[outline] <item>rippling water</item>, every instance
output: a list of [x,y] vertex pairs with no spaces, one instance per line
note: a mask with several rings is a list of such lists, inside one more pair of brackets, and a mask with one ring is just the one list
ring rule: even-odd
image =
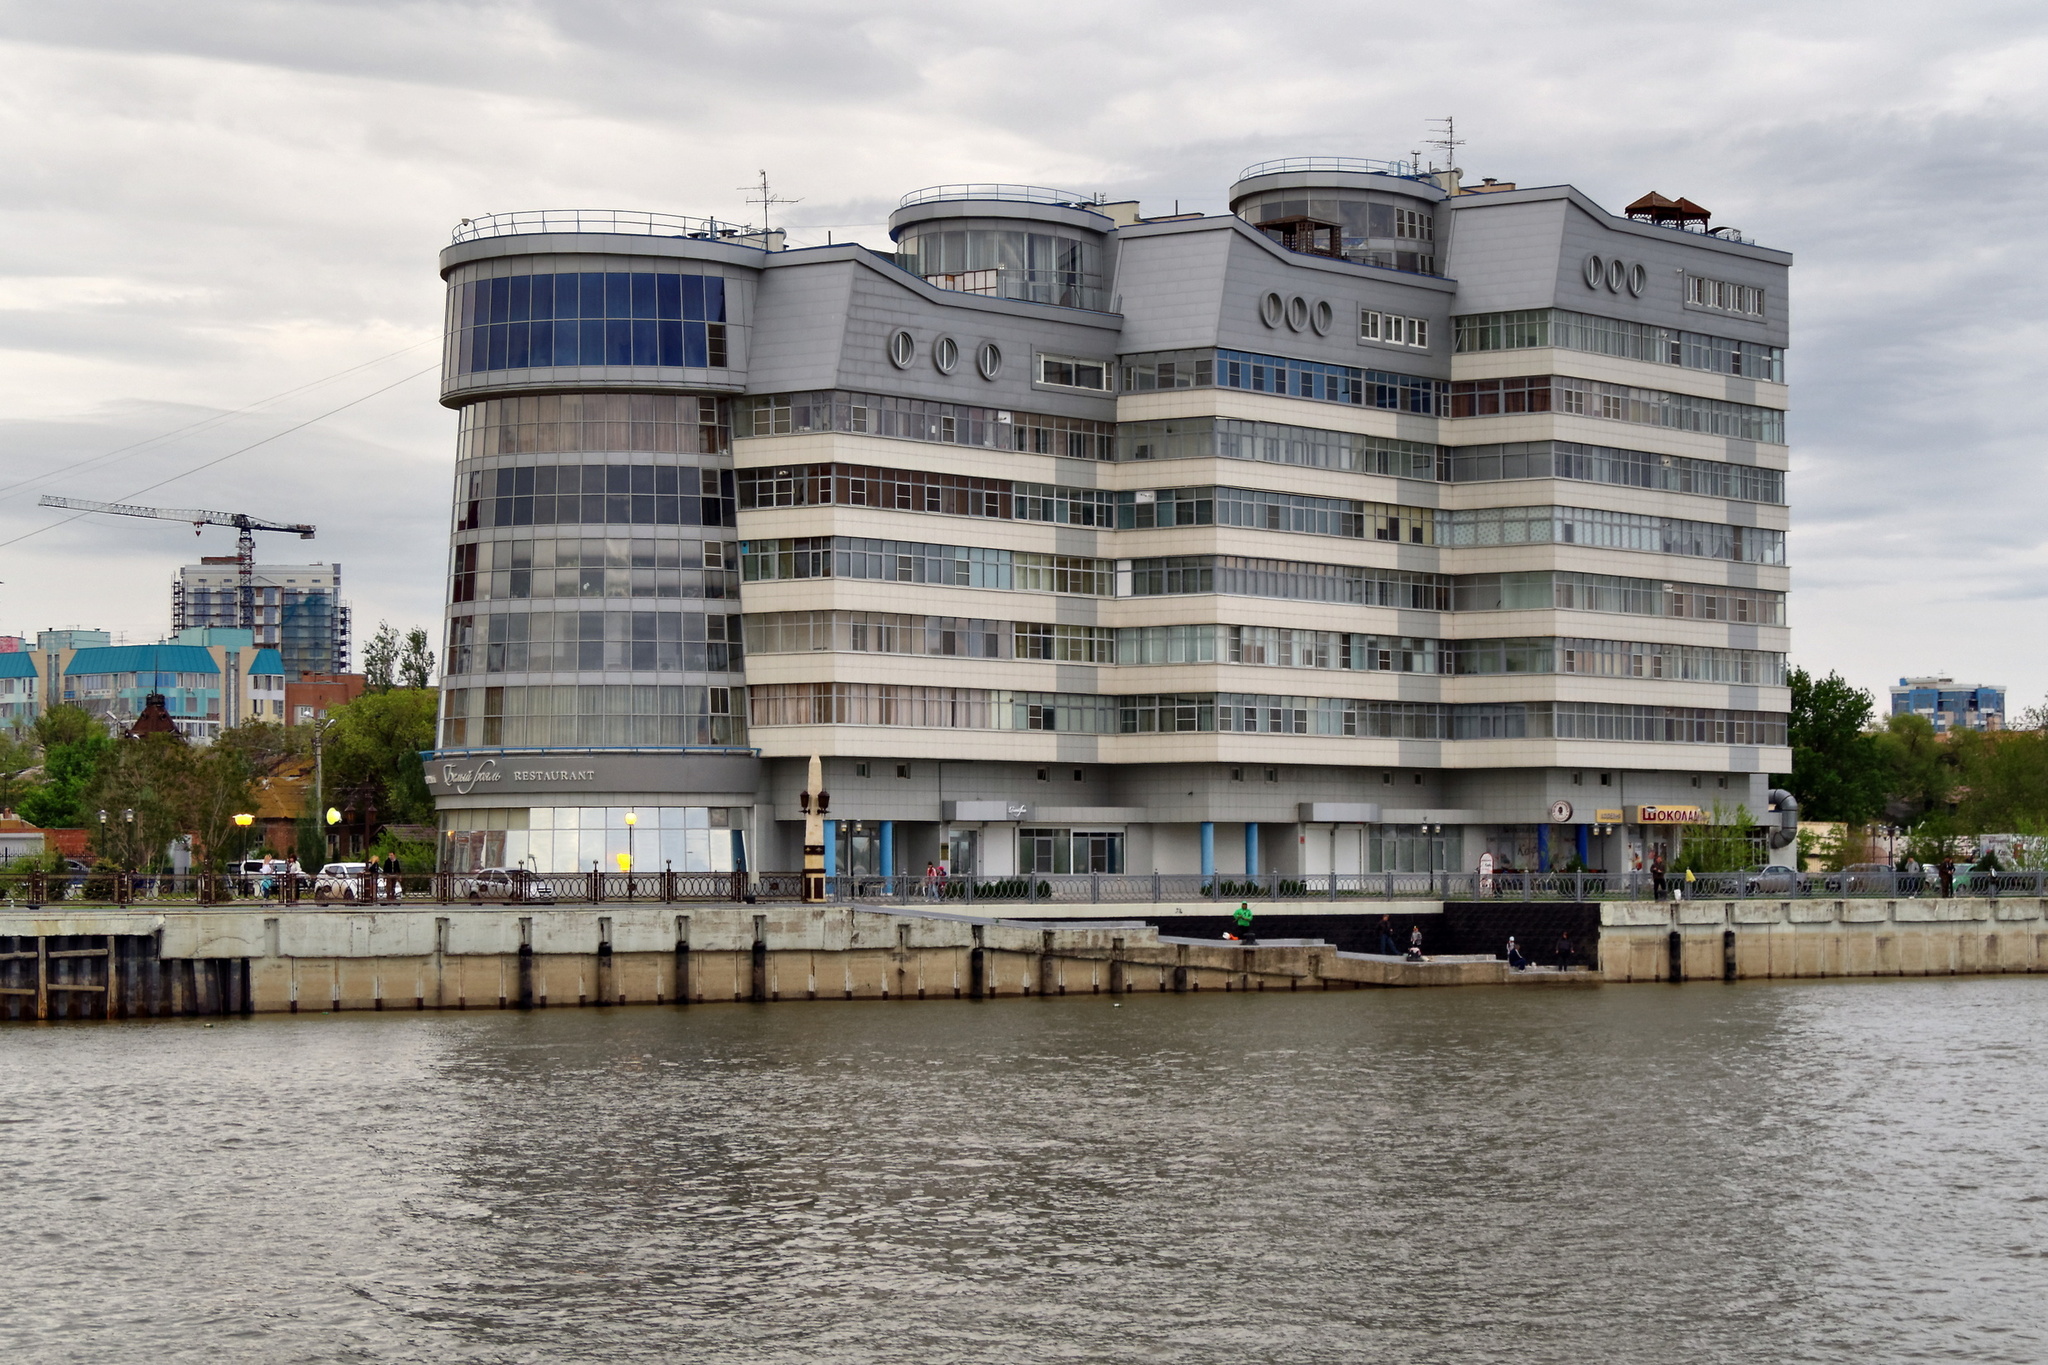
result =
[[0,1145],[8,1242],[0,1261],[0,1353],[10,1360],[593,1361],[2038,1361],[2048,1357],[2042,1294],[2048,1287],[2048,982],[1976,980],[1315,994],[782,1005],[88,1024],[0,1030]]

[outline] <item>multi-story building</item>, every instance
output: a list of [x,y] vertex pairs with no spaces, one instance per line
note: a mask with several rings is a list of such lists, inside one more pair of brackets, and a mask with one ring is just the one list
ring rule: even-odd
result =
[[[283,721],[285,681],[282,662],[276,650],[256,646],[248,630],[200,627],[182,631],[166,641],[144,645],[111,645],[107,631],[46,631],[38,635],[34,652],[0,657],[0,702],[6,701],[13,660],[27,660],[26,689],[35,708],[64,704],[77,705],[115,727],[132,726],[153,694],[164,697],[164,709],[182,735],[196,743],[210,742],[224,725],[246,720]],[[23,724],[33,721],[33,710],[20,717]]]
[[1231,187],[1231,214],[1145,218],[1135,205],[1022,187],[954,186],[910,194],[890,222],[895,255],[843,245],[791,251],[703,220],[517,215],[468,221],[441,258],[450,300],[443,402],[460,411],[442,750],[431,770],[450,844],[471,859],[584,869],[637,847],[639,865],[797,867],[805,761],[821,754],[833,800],[827,853],[835,870],[1336,872],[1545,865],[1625,866],[1692,812],[1767,810],[1766,773],[1786,770],[1785,254],[1712,230],[1696,205],[1649,196],[1619,217],[1568,186],[1518,189],[1394,163],[1312,160],[1253,166]]
[[[350,650],[351,609],[341,601],[341,568],[340,564],[268,565],[253,565],[255,619],[251,624],[258,647],[277,650],[289,676],[347,672]],[[172,586],[173,631],[196,627],[240,627],[239,560],[233,556],[208,557],[181,568]]]
[[1995,730],[2005,728],[2006,690],[2002,685],[1959,685],[1950,677],[1901,677],[1899,684],[1890,688],[1892,715],[1915,714],[1929,719],[1936,733],[1946,733],[1956,729]]

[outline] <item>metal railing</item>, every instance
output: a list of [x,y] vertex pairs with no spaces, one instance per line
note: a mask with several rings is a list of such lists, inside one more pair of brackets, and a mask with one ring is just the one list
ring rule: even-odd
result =
[[1247,167],[1239,173],[1237,180],[1241,181],[1270,174],[1327,172],[1386,175],[1410,179],[1424,178],[1427,174],[1419,164],[1408,161],[1342,157],[1305,157],[1269,160]]
[[1010,184],[951,184],[927,187],[909,192],[902,197],[898,207],[907,207],[930,202],[957,200],[992,200],[1089,209],[1102,201],[1101,196],[1048,187]]
[[[1542,900],[1546,901],[1751,900],[2048,897],[2048,871],[1956,872],[1945,887],[1939,873],[1906,873],[1879,869],[1838,873],[1732,872],[1657,880],[1648,872],[1390,872],[1339,874],[1172,874],[836,875],[825,878],[825,899],[843,903],[961,908],[979,904],[1167,904],[1261,902],[1368,903],[1399,900]],[[582,905],[612,902],[797,902],[803,899],[803,874],[795,872],[677,872],[671,868],[656,872],[484,873],[451,872],[337,876],[186,873],[181,874],[0,872],[0,898],[8,906],[225,907],[260,904],[321,908],[387,905]]]
[[751,225],[647,211],[574,209],[554,209],[485,214],[461,220],[451,233],[451,242],[456,244],[484,238],[545,233],[604,233],[717,240],[758,234]]

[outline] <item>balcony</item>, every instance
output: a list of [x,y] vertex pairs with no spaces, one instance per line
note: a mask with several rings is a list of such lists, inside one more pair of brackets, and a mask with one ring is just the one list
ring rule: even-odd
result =
[[450,233],[453,244],[494,237],[555,233],[596,233],[729,241],[739,239],[738,244],[761,245],[761,232],[750,225],[646,211],[561,209],[488,214],[463,219]]

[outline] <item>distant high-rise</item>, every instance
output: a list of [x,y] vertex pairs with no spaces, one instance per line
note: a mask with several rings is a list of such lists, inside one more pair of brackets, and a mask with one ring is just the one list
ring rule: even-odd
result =
[[[341,566],[337,564],[255,565],[256,610],[253,624],[256,646],[278,650],[288,677],[347,672],[350,653],[350,608],[340,601]],[[218,555],[181,568],[172,588],[173,630],[206,626],[239,627],[239,581],[236,558]]]

